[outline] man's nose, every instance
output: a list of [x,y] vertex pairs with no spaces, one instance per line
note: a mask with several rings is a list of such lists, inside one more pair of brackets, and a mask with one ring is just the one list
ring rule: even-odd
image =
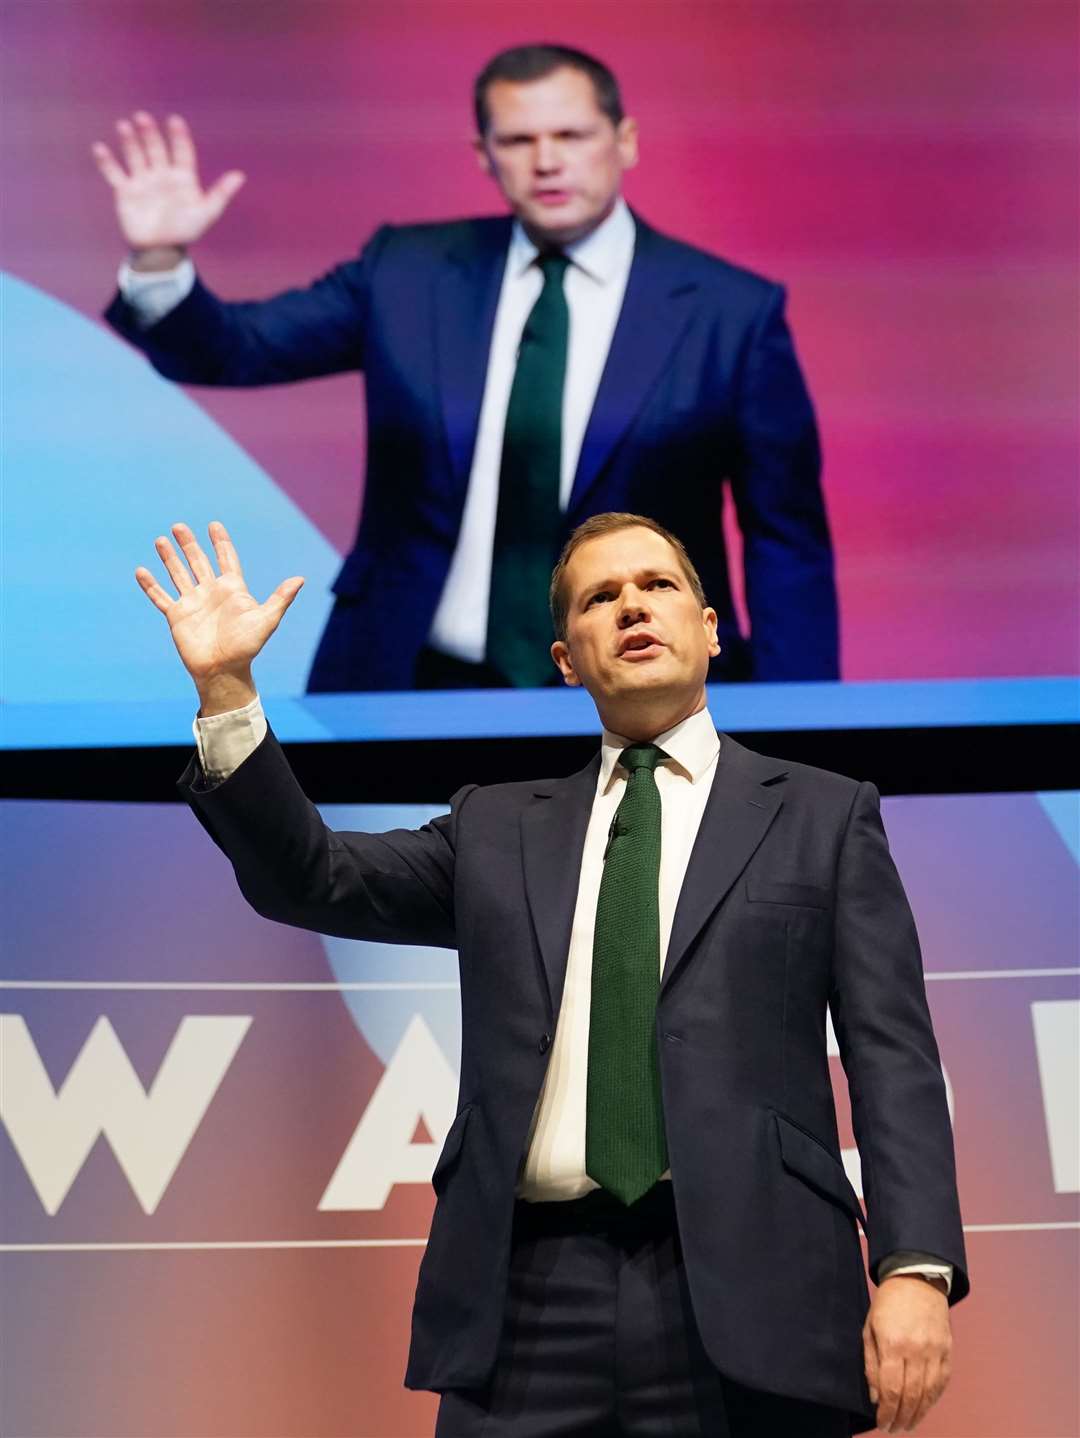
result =
[[560,159],[558,145],[554,140],[546,137],[539,137],[536,142],[534,152],[534,169],[539,173],[545,174],[557,171],[560,166]]
[[627,628],[637,623],[648,621],[650,613],[646,595],[635,587],[630,587],[622,592],[620,599],[620,604],[617,621],[620,628]]

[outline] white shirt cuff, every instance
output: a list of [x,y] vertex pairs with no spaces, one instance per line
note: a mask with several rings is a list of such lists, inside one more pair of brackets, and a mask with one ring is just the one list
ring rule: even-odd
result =
[[918,1263],[916,1264],[904,1264],[889,1268],[880,1275],[882,1281],[888,1277],[896,1275],[915,1274],[927,1277],[944,1277],[947,1296],[951,1291],[953,1272],[953,1266],[949,1264]]
[[128,262],[121,263],[118,273],[118,286],[123,297],[134,312],[136,323],[140,329],[147,329],[162,319],[185,299],[194,286],[196,274],[193,262],[185,257],[178,265],[168,270],[149,272],[134,271]]
[[260,699],[257,695],[250,703],[241,708],[205,718],[195,717],[193,729],[200,764],[207,781],[213,784],[221,783],[230,777],[261,743],[267,732],[267,723]]

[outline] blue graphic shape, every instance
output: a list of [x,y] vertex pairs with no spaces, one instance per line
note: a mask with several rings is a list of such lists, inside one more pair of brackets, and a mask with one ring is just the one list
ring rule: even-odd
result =
[[1036,795],[1039,803],[1075,862],[1080,866],[1080,791],[1061,791],[1057,792],[1043,792]]
[[[321,937],[334,979],[343,984],[402,985],[398,987],[342,992],[343,1001],[366,1042],[384,1064],[389,1063],[412,1017],[421,1014],[451,1066],[460,1068],[461,1035],[457,951],[445,949]],[[333,829],[377,833],[396,828],[416,829],[447,809],[445,805],[322,805],[319,812]]]
[[159,568],[152,540],[178,519],[186,519],[205,542],[205,524],[216,517],[227,523],[243,560],[250,589],[261,600],[286,576],[303,573],[308,583],[259,662],[258,677],[263,694],[299,695],[332,602],[329,586],[341,562],[335,549],[262,468],[178,387],[163,380],[127,344],[67,305],[8,274],[0,274],[0,290],[8,363],[3,374],[4,582],[4,696],[7,703],[190,699],[191,687],[168,638],[164,621],[141,593],[132,576],[137,563]]

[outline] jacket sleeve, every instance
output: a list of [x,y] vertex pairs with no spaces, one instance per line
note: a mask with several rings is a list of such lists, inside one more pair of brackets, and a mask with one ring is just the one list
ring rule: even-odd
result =
[[752,679],[760,681],[837,679],[839,675],[838,620],[832,549],[820,480],[821,456],[815,415],[784,315],[784,289],[773,285],[754,325],[737,384],[735,454],[730,483],[742,536],[746,594],[751,626]]
[[461,809],[475,785],[462,790],[451,800],[451,812],[416,830],[398,830],[376,834],[331,831],[300,788],[272,731],[225,782],[209,784],[194,755],[178,784],[179,790],[211,837],[231,861],[242,894],[259,914],[275,921],[331,935],[394,943],[456,948],[454,889],[456,828]]
[[374,235],[358,259],[341,264],[307,288],[290,290],[260,302],[226,302],[217,297],[198,279],[188,296],[153,326],[140,328],[133,309],[118,292],[105,312],[105,319],[116,331],[144,352],[158,373],[177,382],[217,386],[258,386],[324,376],[364,367],[364,342],[368,321],[371,278],[390,231],[385,226]]
[[954,1265],[950,1302],[958,1302],[969,1290],[955,1170],[954,1148],[944,1082],[926,998],[920,950],[913,917],[889,851],[875,787],[863,783],[854,798],[838,861],[835,959],[830,1006],[850,1093],[854,1131],[861,1159],[868,1221],[870,1274],[877,1283],[881,1260],[899,1252],[915,1251]]

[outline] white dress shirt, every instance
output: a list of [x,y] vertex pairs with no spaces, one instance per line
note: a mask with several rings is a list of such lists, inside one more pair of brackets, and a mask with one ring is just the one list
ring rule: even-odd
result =
[[[527,1145],[525,1163],[519,1183],[519,1197],[531,1200],[558,1200],[576,1198],[599,1186],[585,1172],[587,1064],[591,1001],[591,974],[595,917],[609,830],[625,791],[628,773],[618,761],[620,754],[632,741],[604,730],[602,741],[601,766],[585,841],[562,998],[550,1058]],[[716,730],[707,710],[702,709],[653,741],[669,756],[654,772],[661,799],[661,851],[659,882],[660,971],[663,971],[677,901],[713,779],[720,747]]]
[[[522,331],[543,286],[535,246],[517,221],[513,226],[494,324],[473,460],[458,541],[428,639],[432,647],[455,658],[478,663],[485,658],[488,608],[504,429]],[[634,253],[635,225],[621,197],[610,215],[590,234],[564,248],[570,263],[563,280],[570,321],[563,402],[560,506],[567,507],[587,426],[622,304]],[[187,258],[173,270],[142,274],[122,264],[118,278],[121,294],[133,309],[138,327],[149,328],[185,298],[195,282],[195,268]]]

